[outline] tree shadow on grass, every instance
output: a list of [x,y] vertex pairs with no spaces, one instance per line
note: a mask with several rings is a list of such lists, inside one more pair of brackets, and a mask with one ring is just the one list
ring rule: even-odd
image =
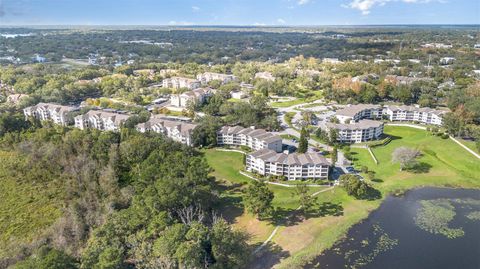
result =
[[[222,217],[226,219],[230,223],[234,223],[235,219],[243,214],[245,210],[242,201],[243,201],[242,196],[241,188],[243,184],[236,183],[228,185],[220,184],[216,184],[213,189],[218,193],[219,197],[215,204],[215,209],[218,210]],[[227,195],[221,195],[225,193]]]
[[427,173],[428,173],[432,167],[433,166],[425,162],[421,162],[409,169],[407,170],[414,173],[416,174]]
[[362,197],[361,198],[361,199],[371,201],[376,200],[381,198],[382,196],[380,191],[372,187],[369,187],[366,194]]
[[342,216],[343,214],[344,207],[340,204],[342,203],[323,202],[324,203],[320,203],[318,208],[315,210],[318,210],[316,216],[322,217],[329,216]]
[[271,218],[269,219],[272,224],[278,226],[291,226],[295,225],[299,223],[304,219],[302,215],[300,210],[283,208],[279,207],[275,208],[274,212]]
[[383,180],[378,178],[375,178],[371,180],[374,182],[379,183],[383,183],[384,181]]
[[227,222],[232,223],[234,222],[236,218],[244,214],[245,209],[244,208],[242,203],[242,199],[241,197],[231,196],[227,196],[225,197],[221,197],[217,205],[217,209],[221,215]]
[[387,135],[391,138],[392,142],[394,140],[402,139],[402,137],[392,135]]
[[291,226],[296,225],[307,219],[312,218],[324,217],[329,216],[343,216],[343,207],[340,203],[324,202],[322,203],[317,203],[310,209],[306,211],[299,209],[294,209],[296,210],[281,208],[276,208],[274,213],[270,220],[273,225],[287,226]]
[[[269,241],[261,250],[253,255],[251,260],[247,267],[253,269],[258,269],[271,268],[282,260],[290,256],[289,252],[284,250],[279,246]],[[261,244],[259,243],[255,248]]]

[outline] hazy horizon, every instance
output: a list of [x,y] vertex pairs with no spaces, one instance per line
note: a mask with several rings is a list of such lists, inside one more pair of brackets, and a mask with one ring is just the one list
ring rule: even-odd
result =
[[220,1],[210,0],[95,0],[72,1],[51,0],[0,0],[0,26],[31,25],[122,25],[203,26],[293,26],[384,25],[462,25],[466,24],[475,25],[480,24],[480,2],[468,0],[317,0],[266,0],[262,1],[250,0],[235,1],[231,0]]

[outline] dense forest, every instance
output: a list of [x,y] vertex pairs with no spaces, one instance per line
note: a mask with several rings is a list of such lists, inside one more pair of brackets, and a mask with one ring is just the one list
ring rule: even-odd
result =
[[[210,169],[201,153],[193,149],[155,135],[146,136],[127,129],[119,133],[75,130],[53,126],[40,127],[36,122],[25,123],[20,117],[3,114],[1,120],[3,135],[1,141],[2,175],[23,182],[59,191],[55,194],[58,204],[45,209],[42,204],[35,209],[43,212],[43,222],[38,225],[48,230],[42,234],[34,233],[32,242],[2,241],[0,248],[0,268],[14,264],[14,268],[225,268],[238,268],[248,262],[249,251],[246,242],[247,237],[243,232],[235,231],[216,212],[218,198],[214,178],[209,176]],[[26,217],[26,221],[38,221],[34,215]],[[13,236],[19,231],[13,230],[9,233]]]
[[[347,59],[352,57],[369,58],[391,51],[405,50],[404,56],[409,47],[413,48],[422,42],[448,42],[472,47],[475,41],[465,36],[478,34],[475,28],[463,27],[457,32],[434,27],[417,28],[413,29],[407,27],[385,28],[329,28],[325,29],[309,28],[199,28],[174,28],[144,29],[65,29],[0,29],[1,32],[32,33],[32,35],[19,38],[1,38],[0,51],[15,48],[14,57],[27,58],[39,53],[51,61],[60,61],[63,57],[77,59],[86,58],[91,54],[96,54],[110,58],[110,63],[116,60],[140,59],[145,62],[216,63],[232,63],[249,60],[281,62],[300,55],[318,58],[332,57]],[[331,38],[341,34],[347,38]]]

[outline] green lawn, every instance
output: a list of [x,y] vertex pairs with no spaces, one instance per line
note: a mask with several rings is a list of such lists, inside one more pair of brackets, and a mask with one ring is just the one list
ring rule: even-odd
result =
[[[267,239],[275,227],[269,220],[261,221],[257,220],[254,216],[245,212],[241,201],[242,197],[242,190],[253,180],[238,173],[245,168],[242,161],[243,157],[241,153],[219,151],[212,149],[203,151],[209,164],[213,169],[212,175],[215,177],[219,185],[220,196],[222,200],[220,207],[221,214],[234,224],[234,226],[245,230],[252,235],[251,244],[258,244]],[[287,214],[300,206],[297,196],[293,196],[294,188],[289,188],[278,186],[268,185],[269,189],[273,191],[275,196],[273,203],[274,208],[283,214]],[[319,190],[318,186],[317,188],[310,188],[309,192],[313,193]]]
[[288,101],[281,102],[283,101],[275,102],[271,103],[270,106],[274,108],[281,108],[288,107],[301,104],[304,103],[306,103],[306,100],[302,98],[297,99]]
[[15,174],[15,165],[21,165],[22,158],[14,153],[2,151],[0,151],[0,193],[0,258],[10,257],[10,253],[16,253],[25,244],[33,242],[40,236],[61,216],[62,198],[62,188],[53,182],[25,182]]
[[[384,146],[374,148],[373,151],[379,161],[377,166],[366,149],[351,148],[356,160],[354,164],[358,168],[364,165],[375,171],[379,180],[370,183],[382,192],[383,197],[390,193],[422,186],[444,186],[474,188],[480,188],[480,161],[449,139],[443,139],[433,136],[422,130],[405,127],[386,126],[385,132],[396,139]],[[369,212],[375,209],[381,204],[382,200],[370,201],[356,200],[346,195],[342,188],[335,188],[333,192],[323,193],[319,196],[319,202],[330,202],[342,205],[343,211],[343,216],[326,216],[310,219],[294,226],[284,228],[275,236],[274,241],[284,251],[289,251],[289,257],[281,261],[279,268],[301,268],[305,263],[314,258],[324,250],[330,247],[339,239],[343,237],[351,226],[368,216]],[[391,163],[391,153],[399,146],[405,146],[417,148],[424,153],[420,160],[428,170],[423,173],[399,172],[399,164]]]
[[[433,136],[422,130],[406,127],[386,126],[385,132],[395,138],[387,145],[372,149],[380,164],[376,166],[366,150],[360,149],[351,149],[356,153],[354,157],[359,160],[354,163],[358,167],[365,165],[375,171],[377,175],[383,182],[379,183],[375,183],[382,192],[387,193],[419,186],[441,186],[464,187],[480,187],[480,161],[451,140]],[[403,171],[399,171],[399,164],[393,164],[391,155],[394,150],[402,146],[416,148],[422,152],[422,157],[418,160],[425,168],[424,172],[416,173]]]
[[274,102],[269,105],[274,108],[281,108],[288,107],[301,104],[303,103],[307,103],[315,101],[322,98],[323,97],[323,93],[319,91],[315,91],[311,92],[315,95],[312,96],[307,98],[296,98],[298,99],[282,102]]
[[[407,127],[385,126],[385,133],[394,138],[388,145],[372,148],[379,162],[377,166],[366,149],[351,148],[355,160],[353,165],[359,168],[364,165],[376,172],[377,181],[369,183],[382,192],[382,198],[391,193],[421,186],[443,186],[473,188],[480,188],[480,161],[451,140],[433,136],[422,130]],[[283,258],[276,267],[281,268],[302,268],[305,263],[319,255],[324,250],[330,247],[338,240],[343,237],[351,226],[365,218],[382,203],[382,199],[372,201],[356,200],[346,194],[342,188],[338,187],[318,195],[317,215],[290,225],[282,225],[272,240],[281,251],[288,253],[287,257]],[[241,154],[237,153],[208,150],[206,156],[209,163],[215,170],[213,174],[220,180],[225,180],[224,184],[240,183],[239,188],[243,188],[250,179],[242,176],[237,172],[243,167]],[[419,149],[423,155],[419,160],[425,170],[417,173],[403,171],[399,171],[399,164],[391,163],[391,153],[400,146],[405,146]],[[258,243],[269,236],[274,227],[264,221],[258,222],[251,215],[243,213],[237,217],[238,221],[235,225],[244,228],[256,237],[252,243]],[[293,210],[299,203],[291,194],[291,190],[279,187],[269,186],[275,193],[274,206]],[[268,252],[256,259],[261,260],[275,259],[276,254]],[[240,193],[233,194],[231,192],[222,194],[229,197],[236,195],[240,198]]]
[[480,152],[476,145],[476,142],[475,141],[460,139],[462,138],[458,138],[456,139],[464,145],[471,149],[475,152],[480,153]]
[[[241,153],[235,152],[218,151],[214,149],[205,150],[204,152],[209,165],[215,170],[212,173],[220,183],[225,184],[238,184],[240,188],[245,188],[252,179],[251,179],[239,173],[239,171],[244,169],[243,160],[242,162],[243,157]],[[267,186],[274,192],[275,196],[273,203],[273,207],[278,207],[290,209],[295,209],[300,205],[297,197],[293,196],[294,188],[290,188],[272,185]],[[320,189],[312,187],[309,191],[313,193]]]

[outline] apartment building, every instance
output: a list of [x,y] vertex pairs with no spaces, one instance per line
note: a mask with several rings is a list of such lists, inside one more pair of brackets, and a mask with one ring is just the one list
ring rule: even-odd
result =
[[214,80],[218,80],[225,84],[232,81],[236,80],[236,77],[233,75],[223,74],[219,73],[205,72],[205,73],[197,75],[197,80],[201,82],[202,84],[206,84],[211,81]]
[[69,117],[69,113],[73,112],[78,110],[78,107],[66,106],[49,103],[38,103],[37,105],[31,106],[23,109],[24,114],[27,120],[30,116],[31,117],[44,121],[48,120],[53,122],[59,125],[66,126],[72,123],[72,119]]
[[367,104],[360,104],[356,105],[351,105],[342,109],[338,110],[336,113],[336,117],[339,119],[340,123],[345,123],[349,121],[358,121],[362,119],[380,119],[382,116],[382,112],[383,108],[379,105]]
[[282,152],[282,138],[279,136],[268,132],[262,129],[246,128],[239,126],[224,126],[218,131],[217,136],[217,145],[246,146],[253,150],[269,149],[275,152]]
[[137,125],[136,128],[138,131],[143,133],[148,132],[153,132],[162,134],[176,141],[190,146],[193,145],[192,138],[192,131],[198,126],[195,124],[177,121],[169,120],[159,117],[152,117],[149,121]]
[[162,86],[165,88],[175,88],[173,89],[186,88],[193,90],[199,88],[201,85],[200,81],[193,79],[182,77],[173,77],[165,79],[162,82]]
[[416,121],[428,124],[438,125],[442,125],[443,121],[443,115],[447,113],[447,111],[437,110],[429,108],[422,108],[414,106],[387,106],[384,111],[384,114],[388,117],[390,121]]
[[327,131],[334,129],[338,131],[337,141],[344,143],[359,143],[374,140],[379,138],[382,136],[384,128],[384,123],[380,121],[366,120],[361,120],[357,122],[353,122],[349,124],[344,124],[326,123]]
[[289,180],[314,179],[328,179],[329,170],[330,164],[324,157],[317,153],[310,153],[300,154],[296,153],[290,154],[276,152],[270,149],[263,149],[247,155],[246,162],[246,171],[253,172],[266,176],[277,176],[284,177]]
[[207,98],[211,96],[214,92],[212,89],[208,88],[199,88],[194,90],[182,93],[183,94],[172,94],[170,97],[171,106],[179,108],[185,108],[189,105],[188,104],[192,102],[201,103],[205,102]]
[[98,110],[91,110],[86,113],[82,115],[79,115],[74,118],[75,122],[75,127],[83,130],[88,128],[92,128],[104,131],[119,131],[120,129],[127,119],[131,117],[130,115],[117,113]]

